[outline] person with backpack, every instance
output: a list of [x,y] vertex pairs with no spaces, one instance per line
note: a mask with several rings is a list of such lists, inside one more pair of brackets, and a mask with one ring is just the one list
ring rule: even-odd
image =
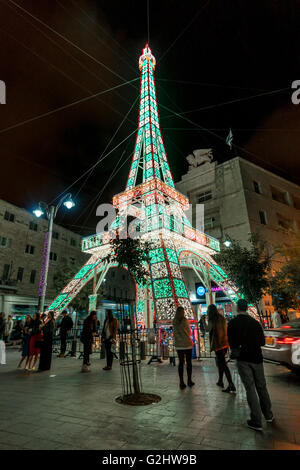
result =
[[247,311],[248,305],[244,299],[239,299],[237,303],[237,316],[229,322],[228,329],[228,336],[230,347],[234,353],[231,357],[237,359],[237,365],[238,371],[246,391],[247,400],[250,410],[250,418],[247,422],[248,427],[258,431],[262,431],[262,413],[269,424],[274,420],[271,402],[267,388],[265,379],[261,347],[265,345],[265,338],[263,330],[259,322],[249,315]]
[[60,353],[58,357],[65,357],[66,348],[67,342],[67,337],[70,331],[73,327],[73,321],[71,317],[69,315],[67,310],[65,310],[61,313],[63,314],[63,318],[60,325],[60,331],[61,349]]
[[[235,393],[236,389],[233,383],[230,371],[227,365],[226,360],[226,355],[228,351],[229,347],[228,339],[227,334],[227,324],[225,318],[219,313],[215,304],[209,305],[207,310],[208,318],[209,331],[210,347],[211,351],[215,351],[216,359],[216,364],[218,368],[219,376],[218,383],[217,381],[216,385],[223,388],[222,392],[229,393]],[[224,387],[223,378],[224,372],[228,382],[228,386],[225,390]]]
[[87,318],[84,320],[83,327],[81,334],[80,339],[84,346],[82,372],[89,372],[90,360],[90,356],[92,349],[93,338],[96,333],[97,319],[97,311],[91,311]]

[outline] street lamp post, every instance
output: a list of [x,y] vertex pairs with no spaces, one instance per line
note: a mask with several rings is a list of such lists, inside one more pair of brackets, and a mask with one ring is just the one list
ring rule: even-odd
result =
[[36,217],[41,217],[45,213],[48,220],[48,230],[45,238],[43,260],[42,264],[40,282],[38,296],[38,311],[43,314],[47,287],[50,254],[51,250],[51,246],[53,229],[53,223],[58,211],[63,203],[69,210],[75,205],[72,199],[71,194],[67,194],[67,195],[60,199],[59,203],[56,205],[49,205],[41,201],[39,204],[39,208],[33,211]]

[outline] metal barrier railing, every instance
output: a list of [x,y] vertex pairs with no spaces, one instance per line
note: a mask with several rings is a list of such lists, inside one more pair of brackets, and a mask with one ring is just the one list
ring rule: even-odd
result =
[[[149,329],[138,330],[137,339],[137,349],[140,360],[147,360],[151,362],[157,358],[164,360],[168,360],[169,358],[171,364],[175,365],[177,354],[172,336],[170,334],[168,338],[161,338],[160,341],[158,331],[155,335],[155,342],[149,340]],[[75,331],[74,327],[67,336],[67,342],[66,355],[75,356],[81,358],[83,354],[83,345],[80,340],[82,326],[78,326]],[[200,333],[198,342],[194,344],[193,357],[194,359],[207,358],[213,357],[210,351],[208,332],[204,335]],[[59,328],[54,330],[53,337],[53,353],[60,353],[60,339]],[[101,334],[102,328],[94,338],[93,342],[92,351],[94,353],[101,353]],[[122,340],[121,337],[124,338],[124,331],[119,331],[116,340],[116,356],[119,357]],[[126,347],[129,351],[130,347],[129,340]]]

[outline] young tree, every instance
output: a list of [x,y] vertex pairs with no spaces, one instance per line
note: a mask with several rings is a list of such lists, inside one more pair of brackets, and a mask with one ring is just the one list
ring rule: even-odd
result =
[[[127,268],[129,272],[138,284],[145,285],[148,270],[149,256],[149,251],[151,247],[150,243],[141,241],[140,239],[134,239],[130,238],[122,239],[118,237],[112,241],[114,253],[113,257],[118,262],[119,266]],[[133,387],[135,395],[139,395],[141,392],[138,372],[138,368],[136,344],[136,329],[133,306],[131,304],[130,312],[131,334],[130,336],[131,340],[132,356],[132,371]]]
[[227,247],[222,246],[221,251],[213,256],[214,260],[222,267],[230,279],[237,287],[242,295],[248,303],[255,305],[262,322],[261,313],[258,305],[262,296],[266,291],[269,285],[268,276],[271,266],[271,259],[266,250],[266,242],[260,238],[257,234],[249,236],[250,248],[243,246],[237,240],[231,240],[231,245]]

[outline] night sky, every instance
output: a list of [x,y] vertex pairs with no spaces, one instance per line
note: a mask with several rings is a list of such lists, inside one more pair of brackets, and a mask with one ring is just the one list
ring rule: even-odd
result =
[[[138,58],[148,38],[147,0],[106,1],[84,0],[0,0],[0,79],[5,81],[7,89],[7,105],[0,105],[1,198],[29,210],[40,200],[51,202],[97,161],[137,97],[139,80],[121,87],[114,91],[13,128],[8,128],[122,83],[139,77]],[[150,45],[157,61],[156,82],[162,130],[172,172],[177,182],[188,167],[185,157],[196,148],[212,148],[215,160],[221,162],[239,155],[299,184],[300,178],[298,155],[300,144],[300,107],[291,103],[291,83],[300,78],[299,28],[300,20],[300,0],[233,0],[229,1],[213,0],[184,1],[172,0],[150,0],[149,31]],[[66,216],[62,210],[56,221],[84,235],[94,233],[96,225],[96,206],[101,202],[110,202],[113,195],[124,190],[135,139],[134,134],[96,167],[87,181],[84,177],[70,190],[76,198],[76,209]],[[137,102],[105,152],[111,150],[137,128],[139,106]],[[236,147],[231,154],[225,140],[231,126]],[[162,106],[181,114],[192,123],[173,115]],[[41,22],[16,7],[15,2]],[[113,171],[118,172],[105,187]]]

